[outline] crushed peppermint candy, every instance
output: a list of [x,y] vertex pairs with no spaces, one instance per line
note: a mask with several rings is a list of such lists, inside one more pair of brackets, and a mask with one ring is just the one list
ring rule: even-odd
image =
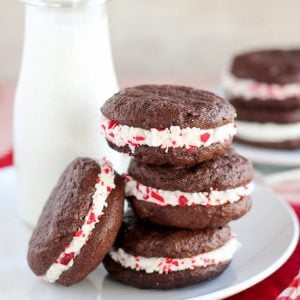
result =
[[194,205],[202,205],[207,207],[211,206],[215,206],[224,204],[236,202],[240,200],[244,197],[250,195],[253,189],[253,183],[246,184],[247,185],[221,191],[211,188],[210,192],[197,192],[191,193],[179,191],[169,191],[158,189],[143,185],[135,180],[129,175],[125,175],[125,192],[126,196],[133,196],[137,199],[143,201],[154,203],[160,206],[178,206],[182,207]]
[[234,97],[241,97],[246,100],[257,98],[261,100],[284,100],[293,97],[300,97],[300,83],[276,84],[274,83],[272,84],[260,82],[250,79],[244,79],[238,78],[233,75],[228,73],[224,76],[223,81],[223,85],[226,92],[229,96]]
[[110,257],[116,262],[120,264],[125,268],[129,268],[138,271],[143,271],[147,273],[152,273],[156,272],[160,274],[190,269],[194,269],[198,267],[204,267],[217,264],[223,262],[231,260],[233,256],[236,251],[241,245],[233,235],[229,240],[222,246],[209,252],[202,253],[193,257],[183,258],[157,257],[153,257],[149,258],[140,256],[135,256],[127,253],[121,248],[117,249],[112,249],[109,253]]
[[65,249],[59,256],[55,262],[49,268],[44,276],[44,279],[49,282],[54,282],[59,279],[62,273],[66,271],[72,267],[74,263],[74,260],[88,240],[92,232],[96,225],[99,221],[104,213],[103,210],[107,205],[106,199],[107,199],[112,189],[116,188],[115,187],[114,178],[115,180],[115,174],[113,169],[111,163],[104,159],[102,159],[99,163],[101,171],[97,178],[95,178],[95,186],[96,190],[92,198],[92,204],[90,209],[85,218],[84,223],[81,228],[74,233],[72,241],[67,244]]
[[202,129],[194,127],[192,128],[181,128],[178,126],[172,126],[169,128],[153,128],[149,130],[120,124],[116,121],[110,120],[104,117],[101,126],[101,131],[105,136],[108,141],[118,146],[128,146],[132,152],[136,147],[144,145],[166,149],[166,151],[171,148],[185,148],[193,151],[198,147],[207,147],[215,143],[223,143],[227,141],[235,135],[237,130],[235,123],[229,123],[220,127],[208,129]]

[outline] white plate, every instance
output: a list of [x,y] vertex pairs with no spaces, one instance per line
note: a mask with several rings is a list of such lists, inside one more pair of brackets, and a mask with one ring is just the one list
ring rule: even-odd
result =
[[265,180],[267,184],[276,185],[274,184],[279,184],[285,182],[291,181],[296,182],[300,182],[300,169],[298,168],[299,169],[294,169],[282,172],[277,173],[270,175],[267,176],[266,180]]
[[253,207],[250,213],[239,221],[232,223],[232,229],[237,235],[242,245],[228,269],[217,278],[208,282],[170,291],[140,290],[115,282],[108,277],[104,269],[100,267],[79,284],[67,288],[54,284],[48,284],[33,275],[26,264],[26,253],[30,230],[19,222],[14,209],[15,177],[13,169],[8,169],[0,172],[0,214],[1,224],[0,231],[1,235],[0,254],[0,299],[12,300],[27,299],[37,300],[52,299],[58,300],[97,299],[105,300],[120,299],[124,300],[129,299],[180,299],[217,299],[227,297],[248,288],[267,277],[276,270],[286,261],[293,251],[297,243],[299,231],[297,219],[294,213],[284,201],[261,183],[257,183],[253,196]]
[[235,143],[234,146],[238,153],[248,158],[254,162],[262,164],[266,164],[270,165],[281,166],[295,167],[300,166],[300,150],[281,150],[262,148]]

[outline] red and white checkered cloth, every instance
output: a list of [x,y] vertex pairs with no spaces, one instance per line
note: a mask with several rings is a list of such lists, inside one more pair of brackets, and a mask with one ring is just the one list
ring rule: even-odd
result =
[[276,299],[277,300],[299,300],[300,298],[300,271],[297,276],[293,279],[291,283]]
[[9,151],[9,152],[1,156],[0,154],[0,168],[1,168],[12,165],[13,163],[13,156],[12,151]]
[[[282,267],[269,277],[252,287],[240,293],[229,298],[231,300],[251,300],[255,299],[272,300],[300,300],[300,279],[299,275],[300,261],[300,241],[298,244],[293,254]],[[283,176],[276,175],[277,179],[268,181],[275,191],[284,197],[289,200],[297,215],[300,221],[300,172],[295,173],[289,172],[290,173]]]
[[[275,191],[279,193],[284,195],[287,199],[290,199],[290,202],[294,204],[293,205],[299,209],[300,205],[300,179],[296,178],[298,179],[293,179],[281,182],[281,183],[275,185],[274,187]],[[300,269],[299,272],[297,276],[293,279],[286,289],[284,289],[276,299],[277,300],[300,300]],[[298,255],[300,255],[299,250],[298,251]],[[298,214],[299,219],[300,219],[300,215]],[[299,249],[299,244],[298,247]]]

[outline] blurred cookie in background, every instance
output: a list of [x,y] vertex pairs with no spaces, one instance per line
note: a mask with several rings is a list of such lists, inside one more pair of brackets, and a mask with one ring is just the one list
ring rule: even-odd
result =
[[229,72],[223,77],[223,85],[227,97],[235,107],[237,112],[237,120],[238,130],[236,141],[256,146],[262,147],[284,149],[293,149],[300,148],[300,50],[294,49],[292,50],[264,50],[245,53],[234,57]]

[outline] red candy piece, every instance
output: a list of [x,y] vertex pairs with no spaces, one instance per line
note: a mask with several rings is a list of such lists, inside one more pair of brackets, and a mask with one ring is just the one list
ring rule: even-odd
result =
[[181,195],[179,198],[179,203],[181,207],[183,207],[187,205],[188,201],[188,200],[185,196]]
[[83,231],[81,230],[79,230],[75,232],[74,236],[78,237],[79,236],[81,235]]
[[177,266],[179,265],[178,261],[174,260],[171,258],[167,258],[166,261],[166,263],[171,264]]
[[200,138],[201,142],[205,143],[210,137],[210,134],[209,133],[205,133],[201,135]]
[[94,213],[92,212],[89,217],[88,222],[87,220],[87,224],[90,224],[96,221],[96,218]]
[[189,149],[190,152],[193,152],[196,148],[196,146],[190,146]]
[[172,264],[176,266],[180,266],[179,265],[178,261],[173,261]]
[[130,140],[129,139],[128,144],[131,145],[133,147],[137,147],[138,145],[139,144],[135,143]]
[[145,140],[145,137],[141,136],[137,136],[135,137],[136,141],[141,141]]
[[61,258],[60,263],[60,264],[65,265],[67,265],[73,258],[74,260],[75,254],[76,253],[72,252],[70,253],[65,253],[63,257]]
[[108,174],[110,171],[110,169],[108,168],[104,168],[104,173]]
[[107,189],[108,192],[111,192],[112,190],[112,188],[108,186]]
[[151,193],[151,197],[161,202],[164,202],[164,198],[160,195],[157,193],[153,191]]
[[115,121],[111,120],[110,120],[108,125],[108,129],[111,129],[117,126],[118,124],[119,126],[119,123]]

